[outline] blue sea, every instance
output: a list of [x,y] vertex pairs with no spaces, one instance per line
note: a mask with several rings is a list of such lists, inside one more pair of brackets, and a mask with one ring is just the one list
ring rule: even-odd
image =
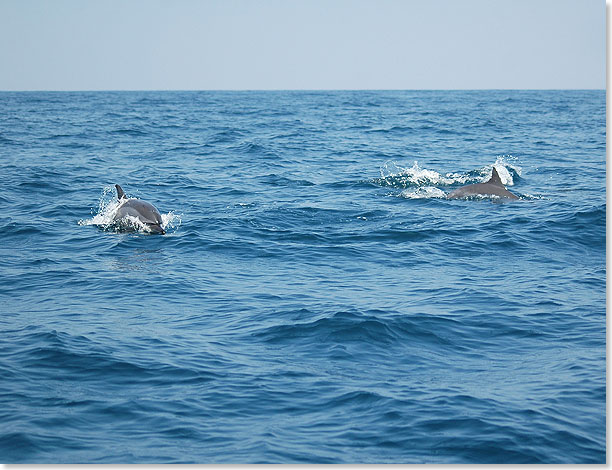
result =
[[[13,463],[606,463],[606,99],[604,90],[584,91],[0,92],[0,302],[0,462]],[[117,205],[114,184],[120,184],[128,195],[151,202],[162,213],[166,234],[119,230],[110,222]],[[463,185],[487,181],[494,167],[517,202],[485,197],[449,201],[444,195]]]

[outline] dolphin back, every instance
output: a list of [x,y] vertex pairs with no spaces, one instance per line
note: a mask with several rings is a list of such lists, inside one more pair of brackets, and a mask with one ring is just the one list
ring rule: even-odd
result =
[[464,186],[453,191],[447,195],[447,198],[454,199],[465,198],[478,195],[489,196],[496,196],[503,198],[515,200],[519,199],[518,197],[506,189],[495,167],[493,167],[491,179],[484,183],[478,183]]
[[116,220],[121,219],[127,216],[137,217],[142,222],[146,224],[161,225],[162,221],[161,215],[157,209],[151,204],[145,201],[134,199],[128,199],[118,210],[115,216]]

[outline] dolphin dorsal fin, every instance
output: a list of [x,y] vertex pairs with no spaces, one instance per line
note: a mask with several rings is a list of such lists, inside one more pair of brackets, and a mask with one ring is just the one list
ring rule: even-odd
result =
[[488,182],[486,183],[500,186],[504,186],[498,173],[495,167],[493,167],[492,170],[492,175]]
[[119,201],[120,200],[124,198],[126,198],[125,194],[122,188],[117,184],[115,184],[115,187],[117,191],[117,196]]

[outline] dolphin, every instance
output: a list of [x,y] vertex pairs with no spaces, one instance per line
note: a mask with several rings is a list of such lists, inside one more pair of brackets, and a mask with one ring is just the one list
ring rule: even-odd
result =
[[158,210],[151,204],[145,201],[133,198],[127,198],[122,188],[116,183],[117,196],[120,204],[113,218],[113,222],[120,223],[128,216],[135,217],[149,228],[154,233],[165,234],[165,231],[162,227],[162,219]]
[[493,166],[491,179],[483,183],[478,183],[464,186],[453,191],[447,195],[447,198],[452,199],[466,198],[471,196],[478,195],[499,196],[497,197],[515,200],[519,199],[518,197],[506,189],[502,182],[496,169]]

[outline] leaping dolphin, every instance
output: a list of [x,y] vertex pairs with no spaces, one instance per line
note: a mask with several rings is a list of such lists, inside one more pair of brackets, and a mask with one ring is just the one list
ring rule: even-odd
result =
[[162,227],[162,219],[158,210],[151,204],[145,201],[133,198],[127,198],[122,188],[116,183],[117,196],[120,204],[113,218],[113,222],[120,223],[128,216],[137,218],[141,222],[147,226],[153,233],[165,234],[165,231]]
[[519,199],[518,197],[506,189],[502,182],[496,169],[493,166],[491,178],[486,182],[467,185],[457,189],[448,194],[447,198],[452,199],[465,198],[476,195],[480,195],[497,196],[501,198],[505,198],[514,200]]

